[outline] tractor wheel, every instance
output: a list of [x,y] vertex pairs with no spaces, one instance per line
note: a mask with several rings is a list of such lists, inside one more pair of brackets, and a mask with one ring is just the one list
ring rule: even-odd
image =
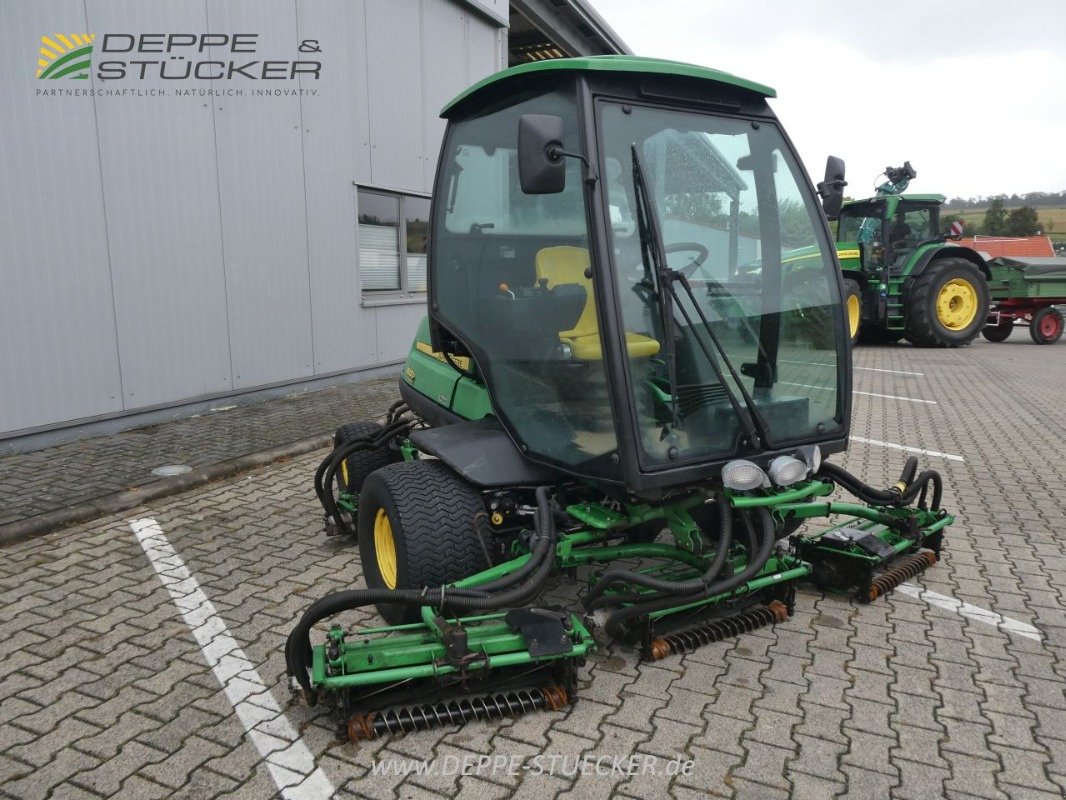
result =
[[1040,309],[1032,315],[1030,326],[1030,334],[1034,342],[1038,344],[1054,344],[1062,337],[1064,326],[1064,318],[1062,313],[1053,307],[1046,307]]
[[[416,460],[388,465],[371,473],[364,482],[358,505],[358,543],[364,575],[369,588],[412,589],[442,586],[486,569],[490,565],[480,535],[480,519],[485,513],[484,503],[477,490],[438,460]],[[390,625],[417,622],[420,618],[420,607],[395,604],[377,604],[378,611]]]
[[[359,450],[346,457],[341,463],[337,475],[338,488],[342,492],[358,494],[367,476],[376,469],[401,460],[400,454],[386,444],[372,449]],[[380,434],[383,428],[378,422],[366,420],[348,424],[337,429],[334,436],[335,447],[352,440]]]
[[982,331],[982,335],[987,341],[997,343],[1002,342],[1009,338],[1013,331],[1014,325],[1013,319],[1010,319],[993,326],[986,326]]
[[985,328],[990,302],[990,296],[985,278],[978,268],[966,259],[947,257],[933,262],[915,281],[911,289],[906,312],[905,337],[915,345],[927,347],[956,347],[968,344]]
[[847,317],[848,329],[853,346],[858,340],[861,322],[862,300],[861,289],[857,281],[850,279],[844,279],[844,288],[845,306]]
[[896,344],[903,338],[904,333],[900,331],[893,331],[870,326],[866,326],[860,330],[859,341],[865,344]]

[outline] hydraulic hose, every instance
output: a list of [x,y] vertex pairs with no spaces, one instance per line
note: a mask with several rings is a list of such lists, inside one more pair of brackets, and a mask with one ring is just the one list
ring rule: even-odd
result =
[[912,504],[917,498],[923,508],[928,487],[931,483],[933,488],[930,506],[934,511],[939,509],[942,496],[942,478],[935,470],[926,470],[916,476],[917,468],[917,459],[911,455],[907,460],[898,482],[888,489],[879,489],[865,483],[840,466],[827,462],[822,463],[818,475],[832,480],[860,499],[872,506],[891,506],[902,507]]
[[318,600],[307,609],[289,635],[285,647],[287,672],[307,691],[311,690],[309,671],[312,655],[310,633],[315,623],[342,612],[379,603],[400,604],[419,606],[433,605],[442,612],[465,613],[476,611],[491,611],[522,604],[540,592],[555,566],[556,527],[546,486],[536,490],[537,508],[534,518],[536,528],[533,554],[527,563],[513,573],[480,586],[461,589],[450,587],[428,587],[421,589],[358,589],[332,593]]
[[732,507],[724,495],[719,494],[715,499],[719,509],[720,531],[715,557],[703,574],[698,577],[680,581],[667,580],[625,569],[611,569],[606,571],[592,588],[586,598],[586,607],[595,602],[608,588],[617,583],[627,583],[639,585],[658,591],[676,594],[685,594],[697,592],[705,589],[710,585],[721,570],[729,553],[733,528]]
[[742,512],[749,543],[749,562],[742,571],[715,582],[689,595],[671,595],[663,593],[646,602],[636,603],[613,612],[605,621],[605,631],[614,638],[624,638],[626,634],[626,623],[637,617],[644,616],[652,612],[669,608],[727,592],[748,582],[762,570],[772,554],[775,541],[775,529],[772,516],[767,508],[761,507],[754,510],[760,521],[760,533],[751,530],[748,515],[749,511]]

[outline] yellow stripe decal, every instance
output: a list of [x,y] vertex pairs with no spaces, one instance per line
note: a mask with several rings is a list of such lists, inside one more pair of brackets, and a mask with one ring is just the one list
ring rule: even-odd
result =
[[68,49],[72,49],[75,47],[68,38],[62,34],[57,33],[56,36],[66,47]]
[[[416,342],[416,349],[444,363],[448,363],[444,356],[441,352],[434,351],[429,344],[422,342]],[[470,370],[470,358],[463,356],[452,356],[452,361],[461,368],[465,370]]]
[[839,260],[848,259],[856,259],[860,258],[860,249],[848,249],[846,250],[838,250],[837,254]]
[[46,36],[42,36],[41,40],[44,45],[52,49],[57,50],[61,54],[66,52],[66,48],[59,44],[53,40]]

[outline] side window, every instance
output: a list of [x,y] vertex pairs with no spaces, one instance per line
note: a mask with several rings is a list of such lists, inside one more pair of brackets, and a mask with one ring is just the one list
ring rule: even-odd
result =
[[357,194],[358,211],[357,222],[361,284],[364,297],[383,298],[393,293],[400,297],[425,292],[427,287],[427,248],[430,198],[359,188]]

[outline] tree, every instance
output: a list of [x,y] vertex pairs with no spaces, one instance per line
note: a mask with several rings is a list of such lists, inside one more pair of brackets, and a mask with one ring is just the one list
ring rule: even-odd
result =
[[1001,196],[996,196],[991,202],[985,214],[982,227],[984,235],[999,236],[1006,234],[1008,212],[1006,211],[1004,201]]
[[1023,237],[1037,235],[1041,229],[1036,209],[1029,206],[1022,206],[1011,211],[1007,217],[1005,235]]

